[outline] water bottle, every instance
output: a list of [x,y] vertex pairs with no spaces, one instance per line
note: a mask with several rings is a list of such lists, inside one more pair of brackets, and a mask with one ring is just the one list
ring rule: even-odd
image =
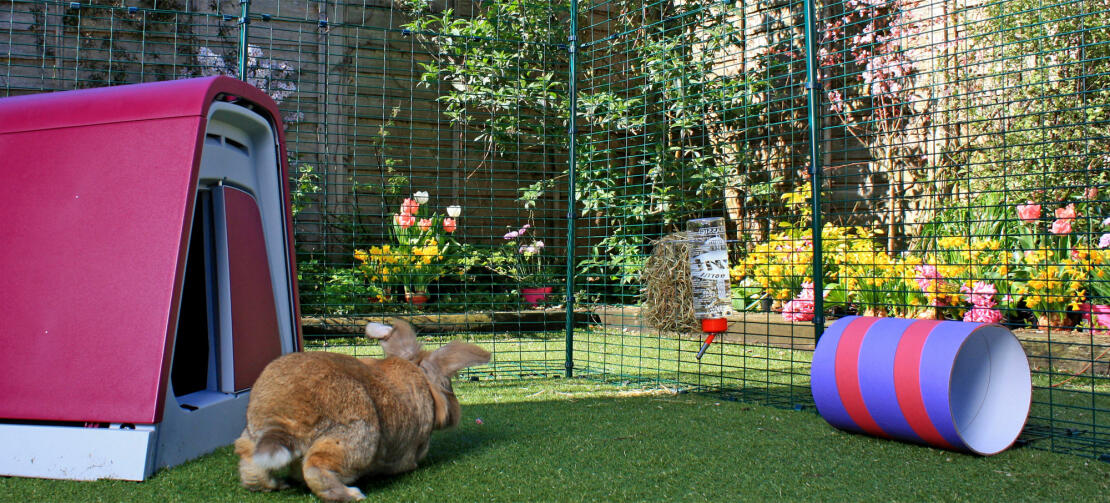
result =
[[720,217],[691,219],[687,223],[687,234],[691,244],[690,265],[694,312],[707,336],[697,355],[699,360],[712,342],[716,334],[727,331],[727,322],[726,317],[732,310],[727,243],[725,237],[725,220]]

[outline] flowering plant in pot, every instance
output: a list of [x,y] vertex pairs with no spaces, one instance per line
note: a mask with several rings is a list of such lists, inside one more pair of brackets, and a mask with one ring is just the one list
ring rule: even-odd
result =
[[509,230],[503,237],[504,245],[493,254],[489,267],[497,273],[510,278],[520,286],[520,293],[526,302],[536,308],[553,290],[553,286],[556,281],[546,244],[535,236],[529,222],[517,229]]
[[412,198],[404,199],[397,213],[393,214],[390,226],[392,243],[373,247],[368,250],[355,250],[355,258],[359,260],[366,275],[402,287],[407,301],[418,306],[426,303],[430,284],[450,271],[455,263],[455,254],[462,248],[452,235],[457,229],[457,219],[461,214],[461,206],[448,206],[445,216],[433,213],[421,214],[421,208],[429,202],[430,196],[426,191],[415,192]]

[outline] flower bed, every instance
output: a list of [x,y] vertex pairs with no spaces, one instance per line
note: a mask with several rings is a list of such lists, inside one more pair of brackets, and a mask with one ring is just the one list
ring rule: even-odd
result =
[[[959,320],[990,323],[1002,322],[1056,329],[1079,326],[1101,333],[1110,328],[1110,289],[1106,283],[1110,261],[1110,231],[1110,220],[1083,218],[1081,202],[1054,202],[1050,215],[1045,205],[1030,201],[1011,207],[1012,230],[996,235],[954,235],[958,228],[952,225],[948,234],[917,239],[910,250],[889,254],[876,232],[863,228],[826,225],[822,231],[825,305],[832,313]],[[731,273],[745,310],[756,310],[760,300],[770,300],[771,309],[789,321],[808,321],[814,318],[814,296],[812,276],[813,247],[811,231],[798,224],[788,226],[751,247]]]

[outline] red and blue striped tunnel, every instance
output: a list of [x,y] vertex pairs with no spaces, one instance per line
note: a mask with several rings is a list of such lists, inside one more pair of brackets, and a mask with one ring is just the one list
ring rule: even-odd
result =
[[825,331],[815,349],[811,371],[811,389],[819,414],[833,426],[844,430],[984,455],[999,453],[1012,445],[1024,427],[1030,409],[1032,389],[1028,360],[1020,343],[1010,331],[1002,326],[966,322],[849,316],[838,320]]

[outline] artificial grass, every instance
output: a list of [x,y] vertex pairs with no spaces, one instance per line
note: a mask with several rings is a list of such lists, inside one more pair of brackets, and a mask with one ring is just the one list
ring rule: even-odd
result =
[[[358,483],[371,501],[799,501],[1103,501],[1110,488],[1110,463],[1028,449],[1014,449],[986,458],[838,432],[816,415],[724,400],[712,395],[670,394],[667,390],[639,391],[583,380],[549,379],[544,380],[460,382],[455,387],[464,405],[462,423],[455,429],[434,434],[430,454],[416,471],[395,477],[367,479]],[[306,488],[297,487],[274,493],[252,493],[238,486],[235,455],[225,447],[198,460],[159,473],[144,483],[113,481],[82,482],[0,478],[0,499],[7,501],[90,502],[204,501],[315,501]]]

